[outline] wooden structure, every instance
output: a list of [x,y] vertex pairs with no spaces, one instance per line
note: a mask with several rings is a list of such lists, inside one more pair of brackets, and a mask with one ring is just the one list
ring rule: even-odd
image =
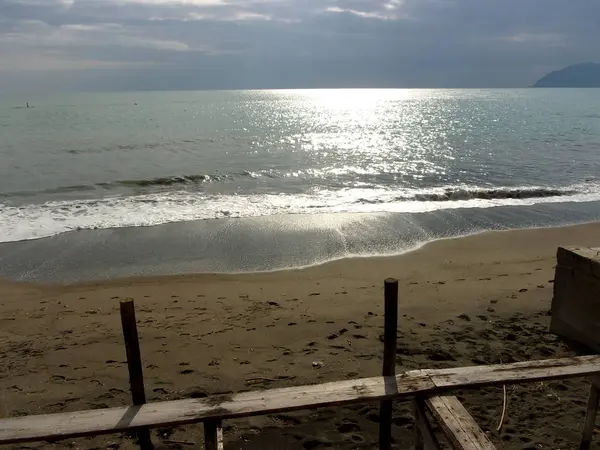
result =
[[551,331],[572,341],[582,344],[596,352],[600,352],[600,248],[564,247],[559,247],[557,253],[557,263],[555,271],[554,292],[552,303]]
[[123,301],[121,307],[123,331],[125,336],[133,404],[129,406],[64,413],[0,419],[0,445],[5,444],[54,440],[113,433],[134,432],[138,434],[140,447],[145,450],[152,448],[149,430],[156,427],[177,426],[202,422],[204,426],[206,450],[223,450],[223,420],[280,412],[376,401],[381,402],[380,449],[389,449],[391,445],[391,407],[393,401],[413,401],[415,417],[415,450],[432,450],[440,448],[429,417],[435,420],[456,449],[473,450],[493,450],[494,446],[457,398],[451,395],[451,390],[587,376],[593,376],[596,381],[592,385],[583,433],[579,450],[589,450],[592,438],[599,402],[600,356],[587,356],[507,364],[443,369],[423,369],[394,374],[395,359],[397,312],[397,280],[385,280],[386,307],[383,376],[310,385],[241,393],[230,395],[150,403],[146,403],[132,299]]

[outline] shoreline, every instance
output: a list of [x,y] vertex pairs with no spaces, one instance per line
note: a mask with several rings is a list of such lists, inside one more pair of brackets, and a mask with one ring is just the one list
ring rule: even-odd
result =
[[[123,277],[118,277],[106,279],[98,279],[72,283],[40,283],[24,281],[17,281],[0,277],[0,284],[6,284],[15,286],[26,285],[49,288],[88,287],[103,285],[112,285],[116,286],[138,284],[144,284],[150,280],[157,282],[180,281],[187,278],[197,280],[207,277],[218,277],[223,279],[230,278],[264,276],[274,276],[328,268],[327,266],[343,265],[347,263],[353,265],[358,264],[362,261],[383,262],[387,261],[392,262],[397,258],[402,258],[408,255],[425,250],[431,246],[435,246],[448,241],[455,241],[459,246],[461,241],[479,237],[483,239],[500,234],[510,234],[533,233],[537,231],[551,231],[555,234],[560,234],[561,230],[567,232],[579,229],[586,230],[597,227],[600,233],[600,221],[595,220],[587,222],[558,226],[541,226],[522,228],[515,228],[499,230],[480,230],[466,235],[443,237],[420,243],[414,247],[398,253],[365,255],[351,255],[317,263],[310,265],[259,271],[237,272],[205,272]],[[597,244],[600,248],[600,234]]]
[[336,214],[275,216],[247,219],[184,222],[148,227],[84,230],[42,239],[0,244],[0,279],[48,284],[72,284],[122,278],[192,274],[261,274],[299,270],[355,259],[363,261],[372,258],[395,258],[447,239],[470,237],[486,232],[552,228],[593,223],[600,220],[600,202],[590,203],[546,204],[533,207],[501,207],[485,209],[447,210],[432,213],[406,214]]

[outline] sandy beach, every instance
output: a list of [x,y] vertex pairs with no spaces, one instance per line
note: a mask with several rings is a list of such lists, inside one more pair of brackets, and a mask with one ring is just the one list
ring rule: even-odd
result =
[[[128,379],[119,313],[119,299],[131,296],[136,304],[148,401],[195,397],[254,389],[289,386],[379,375],[381,368],[383,317],[383,279],[393,277],[400,281],[400,310],[397,370],[521,361],[573,355],[573,351],[548,332],[556,249],[562,245],[599,246],[600,222],[570,227],[493,232],[432,242],[413,252],[398,256],[346,259],[300,270],[234,275],[210,274],[122,279],[65,286],[22,284],[6,281],[0,284],[0,416],[6,417],[118,406],[129,403]],[[496,431],[502,408],[502,389],[492,389],[458,392],[473,416],[500,449],[574,449],[580,437],[589,386],[584,379],[509,387],[507,416],[502,431]],[[225,449],[373,449],[377,443],[378,405],[371,404],[225,422]],[[18,446],[6,448],[57,448],[136,449],[132,437],[116,435]],[[202,443],[201,424],[173,429],[160,429],[152,432],[157,448],[193,448],[175,441]],[[394,435],[396,448],[408,448],[412,439],[412,421],[409,404],[396,405]],[[323,362],[319,368],[313,368],[313,361]]]

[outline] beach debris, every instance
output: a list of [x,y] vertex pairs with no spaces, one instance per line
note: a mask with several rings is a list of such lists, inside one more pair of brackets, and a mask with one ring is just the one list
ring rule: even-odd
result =
[[324,364],[324,362],[322,361],[313,361],[312,363],[312,367],[317,369],[322,367]]
[[507,404],[507,393],[506,386],[504,383],[503,388],[503,406],[502,413],[499,424],[497,428],[498,433],[502,428],[504,421],[506,412]]

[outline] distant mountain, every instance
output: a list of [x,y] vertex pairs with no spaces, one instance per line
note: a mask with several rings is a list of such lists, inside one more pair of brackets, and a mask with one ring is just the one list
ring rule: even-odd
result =
[[600,87],[600,64],[590,63],[584,63],[569,66],[560,70],[554,71],[545,76],[536,82],[532,87]]

